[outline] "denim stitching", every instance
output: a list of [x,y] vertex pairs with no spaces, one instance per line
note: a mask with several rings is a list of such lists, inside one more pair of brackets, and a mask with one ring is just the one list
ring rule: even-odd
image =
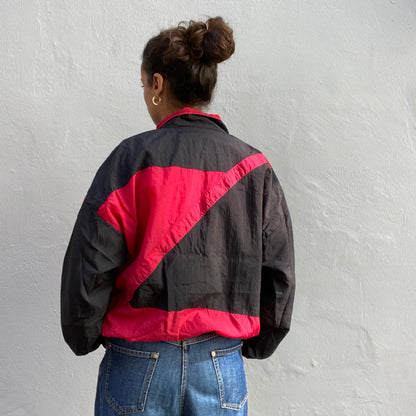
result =
[[163,341],[166,343],[180,347],[188,345],[191,345],[209,340],[210,340],[219,336],[215,333],[210,333],[206,334],[191,338],[180,341]]
[[182,355],[182,371],[181,380],[180,401],[180,415],[184,414],[183,413],[184,408],[185,396],[187,381],[187,367],[188,361],[187,363],[188,358],[187,353],[187,346],[184,346],[181,351]]
[[215,350],[215,355],[217,356],[221,356],[233,353],[234,352],[240,350],[243,344],[242,341],[241,343],[234,347],[232,347],[224,349],[219,349]]
[[184,345],[191,345],[206,341],[210,340],[219,336],[215,333],[212,334],[208,334],[200,336],[201,337],[192,338],[183,341],[184,343]]
[[220,399],[221,408],[238,411],[244,406],[248,398],[248,391],[239,405],[227,403],[225,401],[225,394],[224,383],[219,365],[218,357],[224,356],[235,352],[241,349],[243,343],[241,343],[234,347],[225,349],[213,350],[211,352],[211,356],[217,378],[218,384],[218,388]]
[[[107,340],[108,361],[106,374],[105,391],[105,397],[107,402],[116,413],[120,415],[126,415],[144,411],[149,388],[156,366],[159,357],[159,353],[145,352],[131,350],[126,348],[117,346],[108,341]],[[127,355],[143,358],[151,359],[152,360],[146,373],[140,393],[140,400],[138,405],[130,409],[122,409],[108,394],[109,378],[112,359],[112,350],[114,350]]]
[[211,353],[211,355],[216,375],[218,383],[219,396],[220,398],[221,408],[224,401],[224,385],[221,372],[220,372],[218,360],[212,354],[217,352],[214,349]]
[[157,362],[159,357],[159,353],[153,353],[155,354],[151,357],[154,361],[149,370],[144,381],[141,394],[143,395],[142,400],[142,407],[141,411],[143,412],[145,408],[147,398],[150,387],[150,384],[154,374]]
[[119,346],[110,342],[109,341],[109,346],[114,350],[123,354],[141,358],[155,358],[155,354],[159,355],[157,354],[159,353],[143,351],[128,349],[129,348]]

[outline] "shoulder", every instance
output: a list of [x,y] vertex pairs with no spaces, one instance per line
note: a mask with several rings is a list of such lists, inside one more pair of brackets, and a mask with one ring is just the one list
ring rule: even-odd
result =
[[163,136],[166,136],[166,133],[156,129],[137,134],[122,140],[119,145],[115,147],[103,164],[102,167],[110,169],[117,168],[121,168],[131,170],[137,170],[146,167],[146,161],[153,148],[157,147],[157,144]]
[[154,131],[149,131],[129,137],[120,142],[107,157],[98,169],[88,192],[86,200],[88,201],[91,199],[100,203],[105,200],[110,193],[117,189],[121,188],[129,182],[134,173],[146,166],[146,150],[154,135]]

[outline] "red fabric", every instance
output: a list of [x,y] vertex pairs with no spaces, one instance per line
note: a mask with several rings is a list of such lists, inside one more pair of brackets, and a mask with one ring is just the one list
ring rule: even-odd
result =
[[260,328],[260,318],[214,310],[198,308],[170,312],[153,308],[132,309],[126,304],[114,313],[109,314],[104,323],[102,335],[106,337],[119,337],[131,341],[144,341],[149,342],[162,340],[167,341],[178,341],[214,331],[219,335],[231,338],[241,338],[246,339],[258,335]]
[[202,200],[209,189],[223,177],[224,173],[181,168],[177,167],[158,167],[154,166],[138,171],[125,186],[111,193],[103,205],[99,208],[98,213],[101,217],[125,236],[128,249],[131,257],[141,261],[148,256],[151,250],[167,237],[169,230],[197,204]]
[[174,167],[163,168],[157,167],[151,167],[138,172],[132,178],[126,186],[111,193],[103,205],[97,210],[99,215],[125,236],[129,252],[133,260],[120,274],[117,279],[116,288],[127,288],[129,301],[138,287],[152,272],[162,259],[192,228],[210,208],[214,204],[233,186],[243,177],[253,169],[268,162],[264,155],[258,153],[244,159],[227,172],[212,172]]
[[268,162],[264,155],[258,153],[244,159],[227,172],[211,172],[175,167],[162,168],[158,167],[150,167],[136,173],[127,185],[111,194],[98,211],[99,215],[125,236],[129,252],[132,258],[128,265],[118,274],[110,305],[104,323],[103,335],[107,336],[127,338],[130,333],[130,339],[143,339],[154,335],[155,339],[177,339],[178,333],[183,338],[192,337],[210,331],[214,328],[224,328],[224,335],[232,333],[239,337],[252,337],[260,330],[257,318],[217,311],[192,309],[178,312],[159,311],[155,309],[133,309],[129,303],[137,289],[156,268],[163,258],[192,228],[221,197],[250,171]]
[[191,114],[198,115],[202,115],[207,117],[216,119],[221,121],[221,119],[219,115],[215,114],[208,114],[195,109],[188,107],[186,107],[182,109],[169,115],[159,122],[156,128],[160,128],[170,120],[175,117],[183,115]]

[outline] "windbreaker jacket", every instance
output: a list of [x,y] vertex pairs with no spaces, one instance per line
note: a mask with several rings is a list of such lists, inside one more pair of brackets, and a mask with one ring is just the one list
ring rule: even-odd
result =
[[282,189],[270,165],[262,153],[229,134],[218,116],[211,116],[189,109],[185,109],[164,120],[160,128],[124,140],[111,154],[98,171],[79,212],[64,261],[61,290],[61,321],[64,338],[75,353],[80,356],[96,349],[105,337],[117,337],[132,341],[176,341],[211,332],[227,337],[243,339],[243,355],[249,358],[265,358],[271,355],[289,329],[294,297],[294,260],[291,221]]

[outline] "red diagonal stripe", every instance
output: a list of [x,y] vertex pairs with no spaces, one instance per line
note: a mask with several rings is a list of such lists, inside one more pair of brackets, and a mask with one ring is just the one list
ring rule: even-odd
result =
[[246,158],[236,165],[221,177],[221,179],[208,191],[200,201],[192,207],[186,215],[175,223],[146,257],[138,264],[133,264],[125,271],[130,278],[127,284],[129,293],[128,298],[130,299],[139,285],[152,273],[163,258],[193,227],[220,198],[224,195],[240,180],[246,175],[257,167],[268,162],[264,155],[259,153]]
[[167,233],[171,227],[191,209],[219,179],[223,177],[225,172],[205,171],[183,168],[175,166],[167,167],[152,166],[136,172],[125,186],[112,192],[98,210],[99,215],[121,233],[125,237],[130,257],[141,261],[148,256],[150,252]]
[[119,273],[116,283],[116,288],[125,294],[119,298],[113,296],[112,307],[123,301],[130,300],[138,286],[153,272],[163,258],[194,226],[219,199],[229,191],[237,182],[254,169],[269,162],[262,154],[258,153],[244,159],[227,172],[211,172],[175,167],[164,168],[152,167],[140,171],[135,174],[126,186],[113,192],[99,210],[99,215],[118,230],[125,236],[128,248],[133,261]]

